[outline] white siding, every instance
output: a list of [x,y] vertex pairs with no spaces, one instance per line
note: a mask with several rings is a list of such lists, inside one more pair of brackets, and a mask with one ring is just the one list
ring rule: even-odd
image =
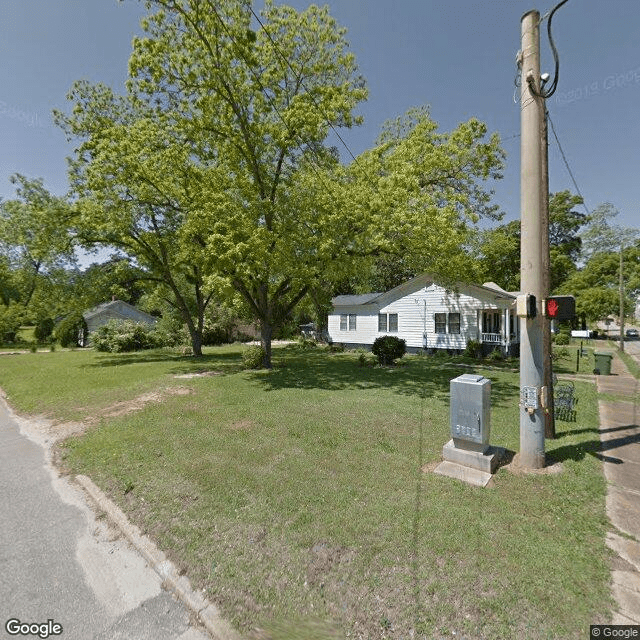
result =
[[[341,307],[328,317],[328,332],[332,341],[338,343],[365,344],[372,344],[377,336],[378,318],[377,306],[363,312],[362,306],[355,306],[353,307]],[[356,314],[356,330],[340,331],[340,318],[342,314]]]
[[[506,309],[511,301],[483,301],[469,294],[451,292],[438,285],[433,284],[394,300],[379,299],[377,304],[355,305],[351,307],[339,307],[328,317],[328,333],[333,342],[371,345],[377,337],[387,334],[396,335],[406,341],[407,347],[418,348],[464,349],[468,340],[480,340],[481,336],[478,324],[478,313],[484,309]],[[456,313],[460,313],[460,334],[448,333],[435,333],[435,313],[446,313]],[[378,332],[378,313],[398,314],[398,332]],[[357,331],[340,331],[340,314],[357,314]]]

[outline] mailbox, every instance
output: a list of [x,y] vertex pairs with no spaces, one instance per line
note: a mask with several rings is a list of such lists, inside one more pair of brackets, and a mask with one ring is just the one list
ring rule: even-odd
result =
[[450,406],[451,434],[455,447],[476,451],[484,452],[489,446],[490,428],[490,403],[491,381],[483,376],[468,374],[464,374],[450,381]]

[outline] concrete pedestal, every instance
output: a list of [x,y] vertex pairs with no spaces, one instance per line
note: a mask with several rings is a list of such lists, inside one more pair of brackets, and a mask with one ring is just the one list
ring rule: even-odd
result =
[[466,449],[456,445],[452,439],[443,446],[443,455],[444,461],[433,472],[464,481],[475,486],[486,486],[492,476],[498,464],[498,457],[491,447],[479,447],[475,450]]

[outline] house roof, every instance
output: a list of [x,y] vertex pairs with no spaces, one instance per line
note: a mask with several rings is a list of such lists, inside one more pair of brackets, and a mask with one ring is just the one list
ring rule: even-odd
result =
[[333,298],[332,303],[334,307],[339,306],[350,306],[366,304],[384,294],[380,293],[368,293],[370,294],[354,295],[340,295]]
[[[333,298],[332,303],[334,307],[379,304],[405,296],[438,282],[436,278],[427,273],[423,273],[396,287],[386,292],[357,295],[343,295]],[[518,294],[505,291],[492,281],[479,285],[458,282],[445,285],[454,290],[462,290],[469,291],[479,298],[508,299],[515,299]]]
[[130,310],[139,317],[145,317],[150,321],[156,322],[158,319],[145,312],[138,309],[132,305],[121,300],[115,300],[105,303],[103,303],[83,313],[83,317],[88,320],[98,315],[111,308],[115,309],[124,307]]

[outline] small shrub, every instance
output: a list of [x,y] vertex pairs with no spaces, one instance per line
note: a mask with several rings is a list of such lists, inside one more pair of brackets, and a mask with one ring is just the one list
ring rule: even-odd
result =
[[552,362],[569,356],[569,349],[563,346],[552,350],[551,356]]
[[331,353],[342,353],[345,351],[345,347],[343,344],[339,343],[329,343],[324,347],[326,351],[327,351]]
[[359,366],[361,367],[365,367],[369,368],[373,367],[377,364],[377,360],[376,356],[372,353],[368,352],[361,352],[358,358]]
[[374,342],[372,348],[372,353],[377,357],[380,364],[384,366],[393,364],[395,360],[402,357],[406,352],[406,341],[395,336],[388,335],[377,338]]
[[0,307],[0,344],[6,344],[8,343],[12,344],[18,342],[18,335],[22,322],[22,312],[20,308],[13,304],[7,307]]
[[118,353],[149,349],[160,345],[153,326],[141,323],[130,321],[111,320],[106,324],[98,328],[91,336],[91,343],[96,351]]
[[242,358],[243,366],[247,369],[257,369],[262,368],[265,356],[265,349],[260,345],[251,345],[243,351]]
[[298,337],[297,346],[300,350],[307,350],[316,348],[318,345],[317,341],[313,338],[310,338],[303,335]]
[[83,316],[80,312],[73,312],[61,321],[55,328],[54,333],[56,339],[62,347],[77,347],[80,343],[84,344],[84,339],[87,332],[87,326]]
[[555,334],[553,342],[557,345],[563,345],[561,346],[569,345],[570,343],[570,334],[565,332],[560,332],[562,333]]
[[31,353],[36,353],[37,351],[37,344],[34,342],[33,342],[29,344],[29,349]]
[[501,348],[496,348],[490,352],[487,358],[489,361],[494,362],[501,362],[505,360],[505,356]]
[[469,340],[464,351],[464,355],[471,358],[478,359],[482,358],[482,346],[480,342],[476,340]]
[[34,337],[38,342],[43,343],[47,341],[52,335],[55,324],[52,318],[47,317],[38,319],[34,331]]

